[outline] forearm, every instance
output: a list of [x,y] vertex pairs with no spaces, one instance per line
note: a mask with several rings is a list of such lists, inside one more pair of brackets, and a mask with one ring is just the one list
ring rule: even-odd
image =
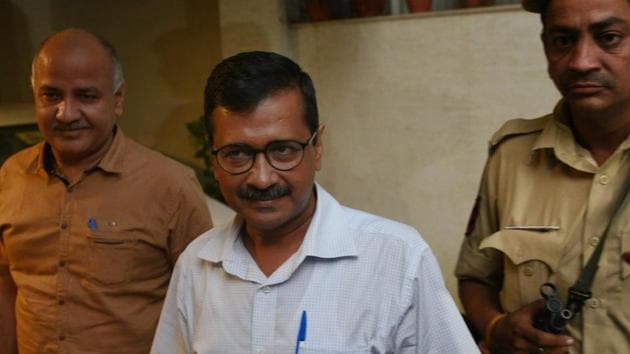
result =
[[477,282],[469,280],[463,280],[459,282],[459,296],[467,317],[472,323],[480,334],[483,334],[490,321],[502,312],[500,303],[497,291],[487,285]]
[[6,268],[0,268],[0,353],[17,353],[16,327],[15,310],[16,288],[12,278]]

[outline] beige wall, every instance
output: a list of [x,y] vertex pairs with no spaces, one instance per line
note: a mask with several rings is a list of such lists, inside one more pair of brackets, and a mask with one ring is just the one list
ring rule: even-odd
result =
[[313,76],[318,93],[322,123],[326,124],[324,166],[317,179],[345,204],[405,222],[418,228],[438,256],[450,290],[455,291],[452,269],[475,193],[485,154],[486,141],[501,122],[510,117],[529,117],[545,113],[551,108],[558,96],[546,76],[544,59],[538,39],[540,28],[537,16],[525,13],[516,6],[359,20],[352,20],[287,26],[280,0],[261,0],[111,1],[103,2],[63,0],[0,0],[0,48],[16,48],[0,52],[0,103],[29,101],[28,76],[30,57],[35,46],[52,31],[70,26],[81,26],[103,34],[117,46],[125,66],[129,92],[125,116],[121,124],[128,134],[145,143],[183,158],[190,158],[192,153],[184,124],[201,114],[202,90],[208,72],[221,56],[252,49],[275,50],[293,57]]
[[[281,26],[290,46],[284,49],[277,38],[261,38],[258,46],[244,45],[242,49],[274,49],[293,57],[312,75],[318,93],[321,121],[326,124],[324,164],[317,180],[343,203],[410,224],[418,228],[439,258],[449,289],[456,294],[456,284],[452,272],[477,188],[486,153],[487,139],[507,118],[539,116],[551,109],[559,96],[546,76],[545,61],[539,41],[540,24],[537,16],[522,11],[517,4],[477,10],[448,11],[429,14],[291,25],[270,22],[269,26]],[[244,14],[249,5],[247,0],[220,0],[221,4],[228,2],[235,13]],[[268,13],[250,20],[261,27],[260,18],[281,18]],[[239,51],[233,44],[239,40],[232,38],[230,52]],[[240,21],[249,22],[249,18],[241,16]]]
[[28,81],[31,57],[41,41],[53,32],[68,27],[82,27],[100,34],[110,40],[117,49],[123,63],[127,84],[127,97],[124,116],[119,122],[126,133],[141,142],[182,159],[192,160],[193,149],[184,122],[195,120],[201,115],[203,86],[210,70],[221,57],[217,0],[163,0],[141,1],[114,0],[104,1],[50,0],[0,0],[0,74],[0,113],[4,104],[15,102],[31,102],[31,96]]

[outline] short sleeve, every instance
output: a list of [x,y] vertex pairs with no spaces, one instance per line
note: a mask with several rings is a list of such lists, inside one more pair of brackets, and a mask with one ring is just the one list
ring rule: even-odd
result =
[[502,255],[496,250],[491,248],[479,249],[482,240],[495,232],[498,227],[496,204],[496,194],[493,189],[493,179],[497,177],[495,173],[496,168],[492,165],[492,156],[486,164],[481,181],[478,194],[469,219],[467,230],[461,246],[455,270],[455,276],[460,280],[475,280],[497,289],[501,288],[502,270]]

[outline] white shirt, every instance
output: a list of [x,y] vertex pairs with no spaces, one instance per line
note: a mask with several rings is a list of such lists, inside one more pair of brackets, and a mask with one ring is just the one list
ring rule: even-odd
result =
[[243,220],[237,216],[230,224],[210,230],[192,242],[180,257],[175,268],[157,330],[151,353],[295,353],[302,312],[306,313],[306,339],[300,343],[299,353],[477,353],[477,348],[444,284],[436,259],[417,231],[406,225],[342,206],[317,184],[317,207],[300,249],[269,277],[264,275],[246,249],[239,235]]

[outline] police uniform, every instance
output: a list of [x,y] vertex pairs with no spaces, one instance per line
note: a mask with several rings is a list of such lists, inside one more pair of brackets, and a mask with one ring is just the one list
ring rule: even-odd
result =
[[[561,300],[566,301],[568,288],[572,286],[601,239],[614,211],[618,198],[623,197],[625,184],[630,177],[630,139],[626,139],[602,166],[598,166],[589,151],[577,144],[569,126],[568,113],[561,100],[552,114],[533,120],[518,119],[509,121],[491,138],[489,156],[484,170],[477,200],[461,250],[455,272],[458,279],[479,281],[499,291],[503,311],[513,311],[540,298],[539,287],[546,282],[551,282],[557,286]],[[620,211],[622,216],[610,228],[592,287],[592,298],[586,301],[581,313],[568,324],[568,334],[577,339],[570,353],[630,353],[630,205]]]

